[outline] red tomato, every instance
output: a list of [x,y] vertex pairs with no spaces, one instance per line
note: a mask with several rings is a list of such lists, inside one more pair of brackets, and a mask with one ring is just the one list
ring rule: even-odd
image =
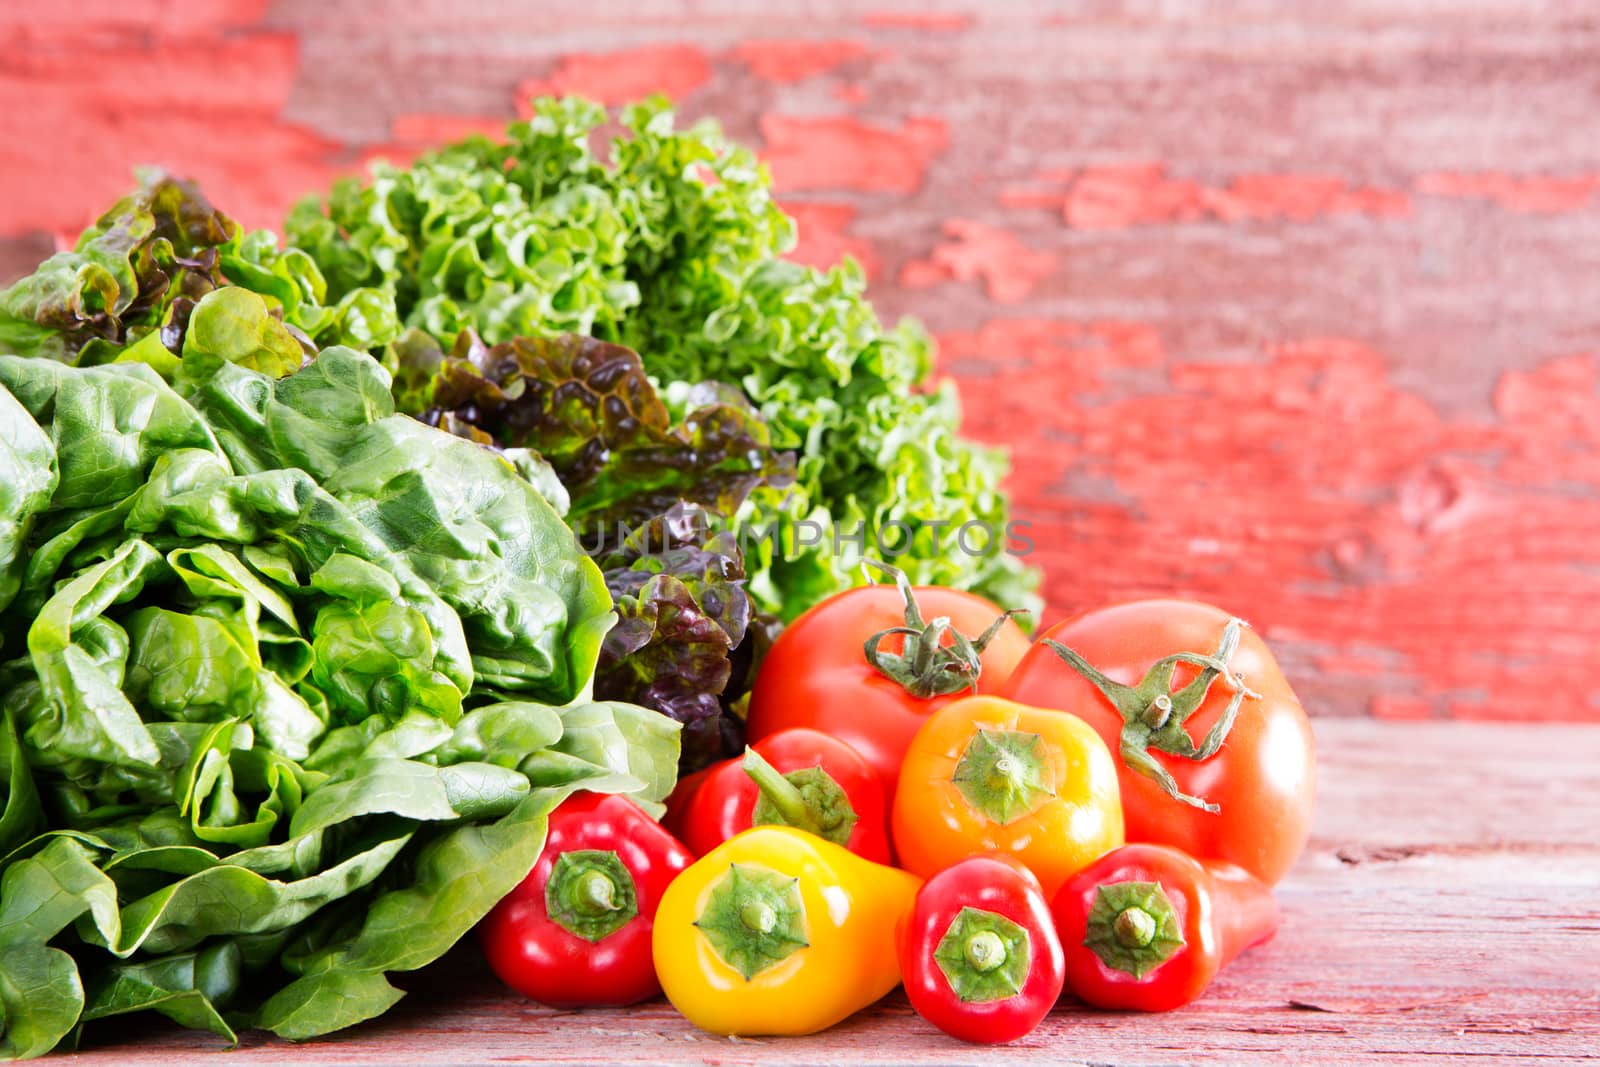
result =
[[[827,733],[855,748],[881,775],[887,796],[894,796],[901,759],[925,718],[945,704],[972,691],[970,684],[943,695],[919,697],[869,663],[862,647],[875,633],[909,625],[904,591],[888,584],[848,589],[814,606],[784,630],[762,663],[752,692],[747,723],[751,742],[788,728],[807,727]],[[941,587],[917,587],[912,591],[922,618],[930,623],[945,617],[954,629],[972,640],[984,633],[1003,612],[995,604],[975,594]],[[1028,638],[1016,623],[1008,619],[979,655],[977,692],[994,694],[1029,648]],[[904,635],[889,635],[879,647],[887,654],[902,653]],[[949,649],[954,642],[946,633],[939,647]]]
[[[1214,814],[1172,798],[1155,780],[1130,767],[1120,754],[1125,718],[1107,697],[1045,642],[1053,640],[1072,649],[1113,681],[1136,686],[1154,663],[1177,652],[1214,654],[1231,616],[1212,605],[1173,600],[1146,600],[1093,610],[1058,624],[1040,638],[1011,675],[1003,695],[1020,703],[1072,712],[1092,725],[1118,757],[1127,841],[1170,844],[1200,859],[1224,860],[1241,866],[1270,885],[1280,880],[1300,854],[1308,836],[1314,801],[1314,739],[1307,717],[1269,650],[1254,632],[1245,628],[1227,664],[1259,698],[1243,700],[1224,744],[1211,757],[1198,761],[1150,749],[1150,756],[1170,773],[1181,791],[1220,807]],[[1224,712],[1234,691],[1219,677],[1184,727],[1197,746]],[[1170,687],[1173,695],[1199,673],[1193,666],[1178,664]]]

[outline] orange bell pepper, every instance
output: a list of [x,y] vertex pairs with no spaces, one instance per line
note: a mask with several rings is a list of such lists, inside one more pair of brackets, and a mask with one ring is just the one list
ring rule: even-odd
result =
[[1033,871],[1049,896],[1073,874],[1125,841],[1116,764],[1096,731],[1077,716],[978,694],[953,702],[930,716],[911,742],[901,769],[892,815],[893,840],[902,867],[926,878],[966,857],[985,852],[1011,853]]

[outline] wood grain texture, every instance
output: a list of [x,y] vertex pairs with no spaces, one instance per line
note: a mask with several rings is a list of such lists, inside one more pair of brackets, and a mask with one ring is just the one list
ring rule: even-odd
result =
[[[1600,726],[1387,723],[1328,719],[1318,724],[1321,801],[1309,850],[1279,890],[1286,920],[1276,940],[1240,958],[1196,1005],[1161,1016],[1094,1012],[1065,1000],[1034,1035],[1010,1047],[978,1049],[944,1037],[916,1017],[899,993],[837,1028],[802,1039],[726,1040],[699,1033],[661,1001],[622,1011],[554,1012],[498,988],[468,944],[408,983],[411,993],[388,1017],[332,1039],[296,1047],[251,1034],[225,1063],[384,1064],[707,1062],[721,1064],[982,1063],[1175,1064],[1446,1062],[1582,1063],[1600,1055],[1600,844],[1593,827],[1600,804]],[[92,1028],[77,1063],[139,1064],[217,1063],[214,1039],[142,1022],[135,1028]]]
[[879,6],[827,0],[788,6],[730,0],[601,0],[580,6],[468,0],[339,4],[324,0],[12,2],[0,9],[0,275],[13,276],[124,189],[132,163],[155,162],[198,177],[247,224],[274,225],[291,199],[378,154],[402,159],[441,139],[499,124],[533,91],[580,91],[613,102],[661,88],[760,148],[803,226],[798,258],[822,264],[851,253],[868,265],[883,309],[922,316],[943,340],[942,371],[962,380],[971,433],[1014,449],[1016,512],[1031,524],[1053,617],[1111,599],[1172,592],[1213,600],[1250,619],[1275,644],[1314,715],[1600,720],[1600,380],[1600,23],[1586,0],[1358,0],[1288,5],[1246,0],[1198,4],[950,0]]

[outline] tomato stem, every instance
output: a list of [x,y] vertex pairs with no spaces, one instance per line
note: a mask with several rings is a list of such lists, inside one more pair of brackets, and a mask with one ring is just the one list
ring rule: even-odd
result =
[[[1152,755],[1152,751],[1194,761],[1207,760],[1219,750],[1230,732],[1245,699],[1261,699],[1227,663],[1238,646],[1244,624],[1239,618],[1229,618],[1216,650],[1211,655],[1178,651],[1153,663],[1137,686],[1129,686],[1109,678],[1072,649],[1048,637],[1042,642],[1089,682],[1112,704],[1124,721],[1120,739],[1120,754],[1126,766],[1154,780],[1171,798],[1215,814],[1219,806],[1181,791],[1167,769]],[[1198,747],[1183,725],[1202,706],[1214,682],[1220,678],[1232,691],[1228,705]],[[1200,669],[1195,678],[1176,692],[1171,691],[1175,669],[1180,663]]]
[[[970,689],[975,692],[982,669],[981,654],[1013,616],[1027,613],[1023,608],[1004,611],[979,637],[970,638],[955,629],[949,617],[939,616],[930,621],[924,620],[908,577],[896,567],[867,558],[863,564],[880,570],[894,580],[905,601],[904,624],[879,631],[867,639],[863,647],[866,660],[872,667],[904,688],[915,698],[924,699]],[[900,653],[888,653],[881,647],[886,639],[897,635],[904,638]]]

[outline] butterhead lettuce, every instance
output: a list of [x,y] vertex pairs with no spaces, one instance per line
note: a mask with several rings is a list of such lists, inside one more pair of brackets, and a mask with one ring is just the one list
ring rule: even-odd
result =
[[284,322],[255,294],[219,286],[190,307],[178,351],[141,343],[95,281],[96,311],[83,319],[108,345],[106,363],[0,355],[0,786],[0,1055],[27,1058],[73,1042],[86,1022],[148,1009],[229,1039],[248,1025],[303,1039],[379,1015],[402,995],[385,977],[437,959],[527,873],[542,846],[546,814],[574,788],[628,793],[652,807],[672,788],[679,754],[679,724],[640,706],[592,699],[594,666],[615,616],[602,574],[546,499],[502,455],[394,412],[389,373],[367,353],[334,346],[303,362],[280,346]]

